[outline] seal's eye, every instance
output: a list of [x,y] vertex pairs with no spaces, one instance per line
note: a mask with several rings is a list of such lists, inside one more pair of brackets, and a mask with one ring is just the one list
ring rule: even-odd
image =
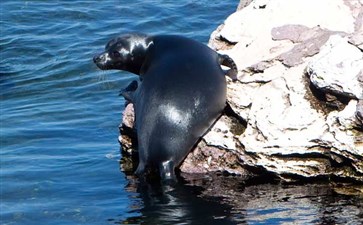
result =
[[115,57],[120,57],[120,53],[118,51],[114,51],[113,53],[112,51],[112,56]]

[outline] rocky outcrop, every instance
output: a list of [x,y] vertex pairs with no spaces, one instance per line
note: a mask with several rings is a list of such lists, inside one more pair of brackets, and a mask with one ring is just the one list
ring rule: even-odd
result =
[[[216,50],[233,58],[239,69],[237,82],[228,81],[228,101],[230,108],[216,123],[187,157],[181,167],[181,171],[186,173],[225,172],[229,174],[246,175],[269,174],[287,181],[311,178],[340,178],[363,182],[363,54],[362,50],[363,36],[363,1],[355,0],[346,1],[342,0],[277,0],[271,1],[255,0],[228,17],[225,22],[212,35],[209,45]],[[125,136],[121,140],[126,148],[132,148],[127,130],[133,125],[125,121],[120,132]],[[124,120],[132,117],[130,104],[125,112]]]
[[320,52],[313,57],[307,67],[307,72],[313,85],[320,90],[326,93],[330,93],[337,96],[344,96],[351,99],[363,99],[363,68],[362,51],[352,44],[348,43],[348,39],[339,35],[332,35],[328,40],[321,48]]

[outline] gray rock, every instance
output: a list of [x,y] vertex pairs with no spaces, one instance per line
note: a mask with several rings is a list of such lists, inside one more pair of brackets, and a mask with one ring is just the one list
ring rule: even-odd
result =
[[279,55],[277,58],[283,62],[286,66],[290,67],[295,66],[304,62],[304,58],[312,56],[316,54],[320,51],[321,46],[323,46],[332,34],[340,34],[344,36],[346,34],[343,32],[333,32],[319,27],[309,28],[305,26],[301,25],[294,25],[290,24],[279,27],[272,28],[271,35],[273,40],[289,40],[296,44],[292,49]]

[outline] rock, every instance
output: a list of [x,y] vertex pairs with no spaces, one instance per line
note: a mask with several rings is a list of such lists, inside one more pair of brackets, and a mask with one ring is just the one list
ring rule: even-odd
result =
[[[277,178],[288,182],[304,179],[349,180],[363,183],[363,78],[362,35],[363,2],[356,0],[305,0],[276,0],[272,1],[256,0],[254,1],[241,1],[238,11],[228,17],[225,22],[211,35],[209,46],[224,54],[230,55],[235,61],[239,69],[238,80],[234,82],[228,80],[227,100],[230,107],[226,111],[183,162],[179,169],[184,173],[200,173],[219,172],[251,177],[264,175],[270,179]],[[124,113],[124,124],[121,130],[125,148],[135,148],[136,143],[130,144],[131,138],[130,113]]]
[[135,150],[136,148],[137,150],[137,138],[136,133],[133,127],[134,127],[134,109],[132,104],[128,104],[125,108],[122,115],[122,122],[119,127],[120,133],[120,135],[118,139],[126,154],[132,155]]
[[324,92],[356,99],[363,99],[363,82],[359,81],[358,78],[363,72],[363,53],[355,46],[348,43],[348,39],[337,35],[332,35],[321,49],[319,53],[313,57],[307,67],[307,72],[313,85]]
[[356,117],[359,122],[360,125],[363,126],[363,101],[362,99],[358,101],[356,111]]
[[236,61],[240,69],[243,69],[259,62],[268,60],[288,51],[294,47],[294,43],[288,40],[274,41],[271,37],[271,32],[273,28],[290,24],[297,25],[301,25],[309,28],[318,27],[327,30],[348,33],[352,33],[355,28],[355,19],[349,7],[341,0],[322,0],[318,1],[310,0],[305,1],[297,0],[276,0],[272,1],[256,0],[244,8],[229,16],[226,20],[223,27],[215,36],[221,40],[225,40],[230,44],[235,44],[234,48],[229,48],[222,53],[228,54]]
[[312,56],[318,53],[322,45],[329,39],[330,35],[339,33],[344,36],[346,34],[343,32],[334,32],[327,30],[322,29],[319,27],[315,27],[311,29],[305,26],[301,25],[284,25],[286,26],[277,27],[273,28],[271,34],[273,40],[289,40],[296,44],[292,49],[279,55],[277,58],[283,62],[285,66],[291,67],[303,63],[303,59],[306,57]]
[[[329,129],[329,133],[326,133],[322,140],[324,140],[327,146],[331,147],[331,151],[337,155],[348,158],[346,160],[362,160],[363,158],[363,146],[361,141],[363,140],[363,133],[358,130],[353,129],[360,126],[355,115],[356,114],[357,102],[356,100],[351,100],[344,110],[340,111],[334,111],[330,113],[327,117],[327,124]],[[363,168],[358,167],[362,174],[363,172]],[[357,159],[354,157],[350,157],[350,154],[357,156]]]
[[245,147],[245,152],[260,153],[271,155],[276,154],[285,155],[306,153],[306,149],[309,149],[316,144],[310,140],[316,140],[325,129],[324,115],[314,110],[311,110],[311,106],[309,102],[292,91],[288,83],[285,78],[281,77],[266,84],[259,88],[258,93],[253,100],[246,130],[240,137],[240,141]]
[[349,7],[341,0],[319,0],[321,1],[307,0],[303,1],[297,0],[276,0],[272,1],[260,0],[255,0],[246,7],[228,17],[223,28],[220,33],[220,36],[232,43],[240,43],[238,42],[248,43],[257,40],[260,34],[265,34],[268,38],[272,28],[287,24],[298,24],[310,27],[319,26],[326,29],[334,31],[342,31],[348,33],[352,33],[354,30],[354,25],[355,19]]
[[252,0],[247,0],[243,1],[240,1],[238,7],[237,5],[237,10],[235,11],[238,11],[244,8],[250,4],[250,3],[254,1]]
[[185,173],[191,174],[211,173],[209,172],[220,173],[225,173],[239,175],[246,177],[246,176],[250,176],[250,172],[236,162],[238,161],[238,155],[235,153],[226,149],[216,147],[212,145],[208,145],[207,146],[203,139],[194,150],[189,154],[180,167],[180,170]]
[[[288,80],[283,77],[289,78],[289,75],[278,78],[260,87],[253,101],[246,130],[239,138],[247,154],[252,154],[256,156],[253,164],[263,167],[270,172],[283,176],[288,173],[303,176],[316,176],[313,174],[326,175],[329,168],[329,162],[323,157],[325,149],[316,148],[317,144],[316,141],[326,132],[328,128],[325,123],[324,114],[314,109],[305,97],[306,93],[298,93],[304,89],[304,78],[303,69],[300,67],[300,79],[292,80]],[[286,71],[292,75],[298,71]],[[321,159],[316,158],[315,155],[322,155]]]
[[361,50],[363,50],[363,31],[362,33],[358,33],[351,36],[349,40],[349,44],[350,43],[356,46]]
[[[239,84],[228,84],[228,101],[236,113],[248,122],[246,130],[239,138],[244,151],[240,151],[241,161],[247,165],[262,168],[285,179],[290,176],[295,175],[303,177],[330,176],[348,177],[362,181],[362,165],[358,162],[362,161],[362,127],[357,104],[349,98],[360,99],[362,93],[361,86],[362,52],[358,50],[361,38],[363,7],[360,1],[331,1],[307,2],[279,0],[275,1],[255,1],[243,9],[230,16],[220,30],[213,36],[236,44],[221,52],[233,56],[241,70],[239,76]],[[327,51],[333,51],[337,49],[349,52],[337,54],[342,59],[352,57],[353,69],[349,65],[344,69],[358,71],[346,79],[344,89],[354,89],[348,93],[329,91],[305,79],[303,74]],[[346,45],[339,49],[336,44],[330,44],[334,38],[344,40]],[[341,63],[336,61],[338,65],[326,65],[322,68],[334,70]],[[321,8],[327,9],[323,14],[332,19],[324,20],[319,12]],[[305,18],[300,12],[312,11],[312,14]],[[340,23],[334,23],[337,14],[342,15]],[[335,162],[342,166],[340,170],[335,170]],[[353,165],[344,167],[350,160],[354,161]],[[336,74],[333,79],[340,80]],[[331,111],[336,108],[342,111]],[[355,51],[352,56],[350,50]]]

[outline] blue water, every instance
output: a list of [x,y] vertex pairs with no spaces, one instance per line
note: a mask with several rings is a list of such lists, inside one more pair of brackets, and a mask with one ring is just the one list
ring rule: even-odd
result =
[[[258,186],[256,193],[251,194],[238,182],[233,186],[221,187],[224,191],[208,192],[218,179],[207,177],[187,179],[169,190],[165,187],[140,186],[132,175],[119,170],[120,148],[117,140],[118,129],[125,100],[118,96],[118,91],[136,77],[125,72],[99,71],[92,61],[92,56],[103,49],[104,44],[112,37],[131,31],[137,31],[154,34],[182,34],[207,44],[211,32],[230,14],[237,8],[238,0],[215,1],[205,0],[115,1],[109,0],[101,1],[79,0],[35,1],[1,0],[1,33],[0,37],[1,55],[0,63],[1,133],[0,173],[1,177],[1,224],[173,224],[277,224],[300,221],[324,224],[319,222],[322,217],[343,224],[349,220],[358,225],[363,216],[361,198],[339,196],[331,203],[340,202],[338,206],[349,208],[336,211],[334,204],[327,203],[315,211],[308,207],[316,201],[320,204],[320,199],[329,199],[332,194],[330,187],[295,187],[306,191],[309,197],[290,200],[283,193],[286,188],[280,185]],[[308,192],[316,189],[326,190],[323,195]],[[275,193],[273,201],[264,190]],[[282,199],[291,204],[274,205]],[[240,194],[236,203],[234,191]],[[272,204],[260,205],[261,201]],[[228,179],[231,184],[236,179]]]

